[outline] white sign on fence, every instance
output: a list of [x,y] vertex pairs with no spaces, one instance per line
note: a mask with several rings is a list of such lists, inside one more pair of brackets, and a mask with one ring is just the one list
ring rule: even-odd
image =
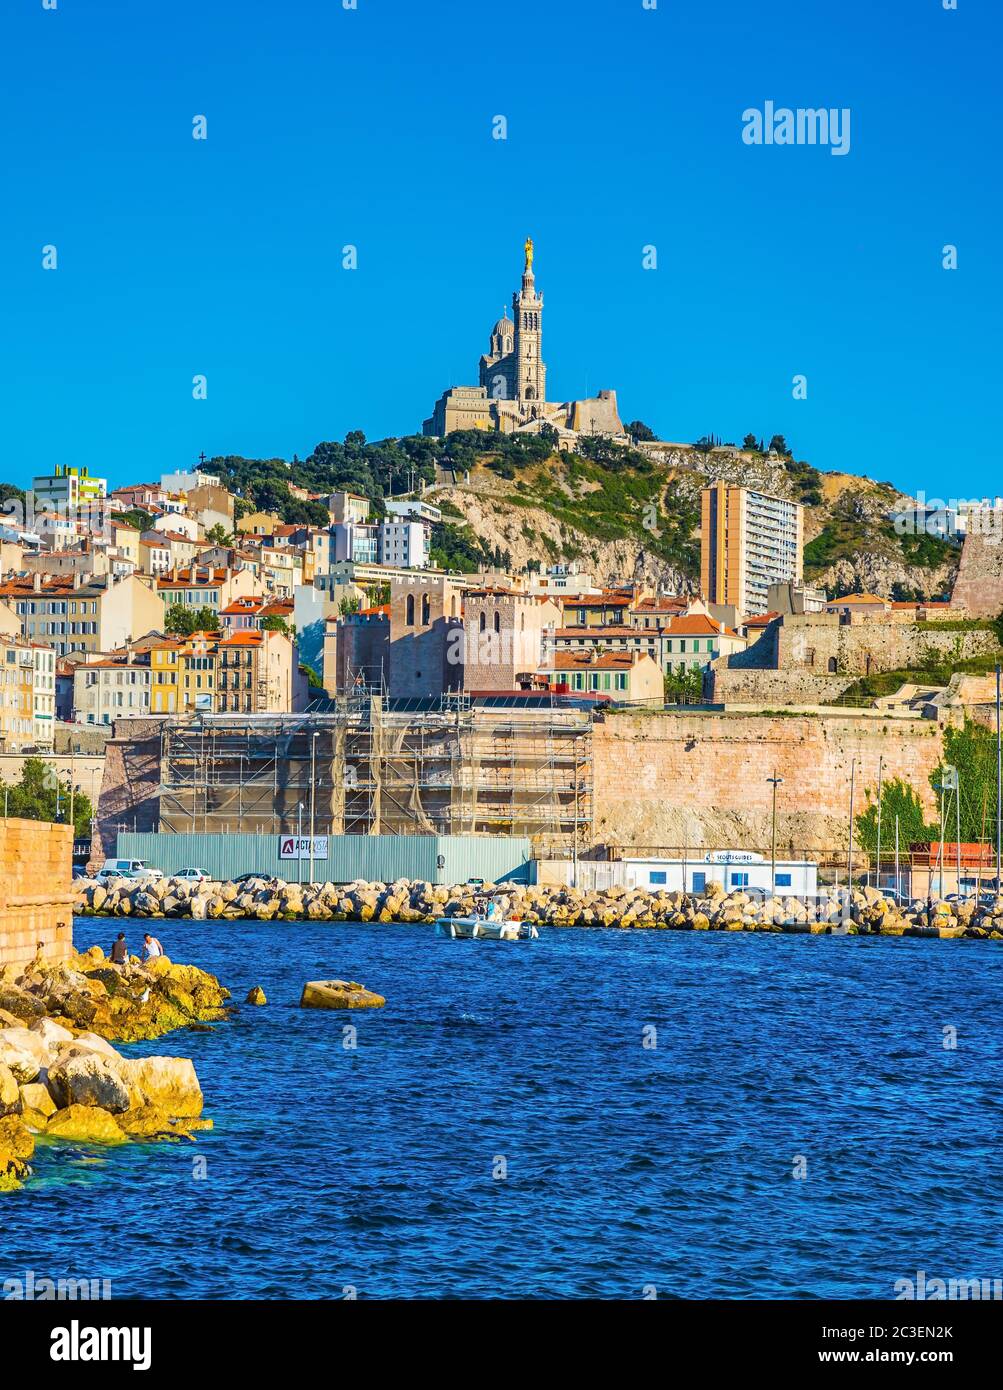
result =
[[326,860],[328,856],[328,836],[311,837],[279,836],[279,859],[315,859]]

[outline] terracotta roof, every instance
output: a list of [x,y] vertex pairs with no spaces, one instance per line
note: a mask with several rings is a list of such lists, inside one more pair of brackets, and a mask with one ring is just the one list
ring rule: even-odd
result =
[[744,619],[744,626],[749,627],[764,627],[777,618],[781,616],[780,611],[771,611],[765,614],[752,616]]
[[586,638],[597,645],[611,638],[633,638],[639,641],[653,640],[665,630],[661,627],[653,629],[610,624],[602,626],[569,625],[555,630],[555,637],[576,638]]
[[628,670],[642,660],[647,659],[646,654],[633,651],[627,652],[607,652],[597,656],[590,652],[563,650],[554,653],[545,661],[541,663],[541,670],[571,670],[608,669]]
[[256,614],[267,602],[266,596],[258,595],[250,595],[246,596],[240,596],[232,601],[220,610],[221,615],[240,614]]
[[189,587],[206,587],[226,581],[226,569],[214,568],[211,572],[206,569],[197,569],[193,575],[192,568],[179,568],[173,576],[166,576],[158,579],[158,588],[172,588],[182,585]]
[[639,600],[632,609],[633,612],[666,611],[677,611],[687,606],[689,600],[684,597],[672,596],[662,596],[662,597]]
[[260,646],[264,640],[264,636],[260,631],[240,631],[219,640],[218,646]]
[[887,600],[877,595],[865,593],[855,593],[837,598],[828,602],[827,607],[850,604],[886,604]]
[[621,606],[630,607],[631,597],[620,592],[607,591],[599,595],[587,595],[579,597],[574,597],[566,595],[554,595],[564,606],[571,607]]

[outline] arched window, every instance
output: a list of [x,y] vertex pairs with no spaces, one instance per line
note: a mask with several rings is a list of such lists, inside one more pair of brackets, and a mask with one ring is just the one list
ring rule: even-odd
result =
[[496,610],[494,614],[493,624],[495,633],[500,633],[500,629],[501,625],[499,612]]
[[406,602],[406,625],[413,627],[415,619],[415,611],[414,598],[413,594],[408,594]]
[[829,673],[837,673],[837,661],[835,657],[831,657],[828,659],[827,668]]
[[481,612],[479,622],[479,630],[483,633],[486,629],[486,614],[483,612]]
[[430,621],[430,601],[427,593],[422,595],[421,618],[422,625],[427,625]]

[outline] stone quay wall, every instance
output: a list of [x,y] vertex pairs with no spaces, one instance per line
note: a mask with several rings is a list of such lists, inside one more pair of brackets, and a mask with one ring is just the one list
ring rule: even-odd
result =
[[24,966],[34,960],[40,943],[48,961],[64,961],[72,955],[72,828],[67,825],[4,817],[0,823],[0,966]]
[[[777,852],[817,855],[845,849],[847,843],[851,771],[855,762],[855,816],[866,808],[866,793],[876,794],[879,756],[885,783],[897,777],[914,787],[930,820],[936,817],[936,799],[928,777],[942,759],[942,725],[923,719],[877,719],[841,711],[832,715],[673,714],[615,714],[594,725],[594,843],[622,847],[625,854],[680,847],[711,849],[765,849],[771,844],[772,788],[766,779],[776,772],[784,781],[777,794]],[[887,826],[888,846],[893,844],[894,826]]]

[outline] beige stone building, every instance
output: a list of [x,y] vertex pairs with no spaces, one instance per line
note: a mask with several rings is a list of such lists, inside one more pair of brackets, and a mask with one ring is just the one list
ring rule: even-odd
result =
[[20,618],[22,635],[28,640],[52,647],[60,656],[75,652],[91,653],[109,651],[163,626],[164,606],[157,594],[137,575],[93,577],[85,581],[79,576],[51,578],[36,574],[27,579],[8,580],[0,584],[0,597]]
[[659,667],[648,654],[636,651],[608,651],[600,654],[594,649],[590,651],[557,650],[540,664],[539,674],[554,693],[593,695],[611,700],[660,705],[664,698],[663,678]]
[[464,629],[462,611],[464,591],[472,585],[456,578],[413,571],[391,581],[390,620],[390,641],[387,656],[387,680],[391,696],[409,698],[436,698],[447,692],[459,692],[463,687],[463,663]]
[[149,652],[135,653],[126,651],[79,664],[74,671],[74,719],[76,723],[109,725],[119,718],[148,716],[150,712],[151,676]]
[[253,594],[256,588],[255,577],[249,570],[211,567],[189,566],[175,571],[156,581],[157,593],[166,608],[178,604],[191,608],[210,608],[215,614],[239,597]]
[[485,589],[469,591],[464,597],[464,656],[463,677],[464,689],[470,692],[514,691],[525,686],[537,671],[543,658],[545,637],[554,632],[561,621],[561,609],[548,598],[521,593]]
[[800,584],[803,577],[803,508],[800,504],[719,481],[702,491],[701,524],[701,594],[710,604],[733,605],[743,616],[766,613],[770,586],[782,580]]
[[437,401],[431,417],[422,423],[424,434],[443,436],[455,430],[475,429],[537,433],[546,425],[552,426],[565,441],[572,441],[580,433],[606,435],[626,442],[627,437],[619,417],[615,391],[602,390],[595,397],[558,403],[547,400],[547,369],[542,356],[543,296],[535,284],[533,240],[527,238],[521,288],[512,295],[512,319],[505,315],[491,329],[488,352],[480,358],[478,386],[452,386]]

